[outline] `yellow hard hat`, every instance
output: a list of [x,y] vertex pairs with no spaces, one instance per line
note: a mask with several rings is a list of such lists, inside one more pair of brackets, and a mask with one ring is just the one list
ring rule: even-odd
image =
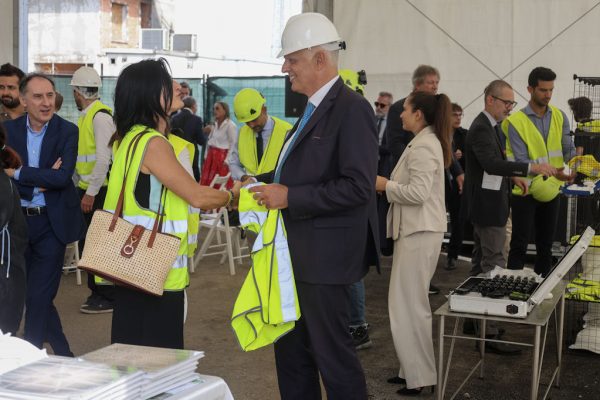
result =
[[[364,95],[364,86],[361,81],[360,73],[349,69],[342,69],[338,71],[338,72],[343,81],[348,87],[357,92]],[[360,71],[363,73],[364,75],[364,71]]]
[[554,177],[549,177],[545,178],[541,175],[536,175],[538,176],[534,177],[529,188],[529,192],[535,200],[542,202],[549,202],[553,200],[559,194],[561,186],[563,185],[563,182],[558,179]]
[[266,101],[262,94],[257,90],[250,88],[244,88],[235,95],[233,102],[234,113],[238,122],[245,123],[254,120],[259,117],[262,109]]

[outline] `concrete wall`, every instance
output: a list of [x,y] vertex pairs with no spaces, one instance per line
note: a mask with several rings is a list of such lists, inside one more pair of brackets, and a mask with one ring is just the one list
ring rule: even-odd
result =
[[16,61],[14,58],[15,53],[14,48],[17,42],[13,35],[13,28],[17,25],[13,19],[13,6],[14,0],[0,0],[0,38],[3,38],[0,41],[0,65],[9,62],[14,64]]

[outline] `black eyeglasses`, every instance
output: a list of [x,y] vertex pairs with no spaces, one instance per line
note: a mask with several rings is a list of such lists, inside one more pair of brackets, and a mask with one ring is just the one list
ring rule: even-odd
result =
[[388,104],[382,103],[375,101],[374,103],[375,107],[380,108],[384,108],[390,105]]
[[507,108],[514,108],[517,104],[517,102],[515,101],[506,100],[492,95],[491,97],[502,102]]

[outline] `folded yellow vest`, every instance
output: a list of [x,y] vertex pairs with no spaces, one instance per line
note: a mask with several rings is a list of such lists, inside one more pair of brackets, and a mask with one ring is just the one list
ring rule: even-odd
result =
[[241,190],[239,205],[240,221],[243,227],[258,234],[251,252],[252,265],[237,297],[232,314],[231,323],[240,345],[244,351],[250,351],[273,343],[294,328],[296,320],[300,319],[300,312],[291,262],[281,210],[268,210],[263,206],[259,206],[248,190],[250,186]]

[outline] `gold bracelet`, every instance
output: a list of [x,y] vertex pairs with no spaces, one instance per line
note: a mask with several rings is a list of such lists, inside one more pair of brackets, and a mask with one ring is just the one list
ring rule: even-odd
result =
[[232,190],[229,189],[227,190],[229,197],[226,203],[223,207],[229,207],[233,201],[234,197],[234,194]]

